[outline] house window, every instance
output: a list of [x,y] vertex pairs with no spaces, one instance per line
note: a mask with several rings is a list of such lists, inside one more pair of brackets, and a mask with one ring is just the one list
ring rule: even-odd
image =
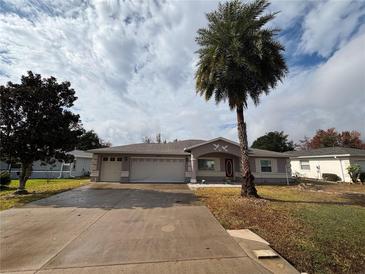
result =
[[310,170],[310,165],[308,160],[300,160],[300,166],[302,170]]
[[122,161],[122,157],[118,157],[117,160],[118,161]]
[[198,169],[201,170],[215,170],[215,162],[214,160],[202,159],[198,159]]
[[73,170],[77,169],[76,168],[76,158],[73,163]]
[[108,157],[103,157],[103,161],[108,161]]
[[271,160],[260,160],[261,172],[272,172],[272,169]]
[[110,157],[110,161],[115,161],[115,157]]

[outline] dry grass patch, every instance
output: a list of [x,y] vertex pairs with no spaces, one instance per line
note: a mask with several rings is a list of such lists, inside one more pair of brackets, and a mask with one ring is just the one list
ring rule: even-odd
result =
[[226,229],[236,229],[249,228],[271,243],[273,248],[295,265],[299,270],[311,273],[361,273],[365,268],[365,212],[365,186],[355,186],[358,196],[354,198],[346,191],[355,192],[350,185],[345,187],[341,185],[337,186],[333,185],[327,187],[323,186],[319,189],[315,186],[303,189],[297,186],[259,186],[258,191],[264,199],[260,200],[240,198],[239,189],[229,188],[205,188],[197,189],[196,193]]

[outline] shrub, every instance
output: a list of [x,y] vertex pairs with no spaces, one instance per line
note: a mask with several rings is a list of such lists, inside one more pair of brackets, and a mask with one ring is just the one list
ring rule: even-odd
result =
[[8,171],[1,171],[0,174],[0,184],[1,186],[5,186],[9,185],[11,181],[10,174]]
[[365,172],[361,172],[359,176],[360,181],[364,183],[365,181]]
[[347,167],[348,174],[349,174],[351,178],[354,183],[357,182],[359,175],[361,171],[361,169],[359,165],[355,164],[353,165],[351,165]]
[[327,181],[332,181],[336,182],[341,180],[341,179],[338,175],[331,173],[323,173],[322,176],[323,179]]

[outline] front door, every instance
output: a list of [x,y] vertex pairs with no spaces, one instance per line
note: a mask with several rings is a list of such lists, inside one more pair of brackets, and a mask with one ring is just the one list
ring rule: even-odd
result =
[[231,159],[225,159],[225,167],[226,177],[233,177],[234,172],[233,169],[233,160]]

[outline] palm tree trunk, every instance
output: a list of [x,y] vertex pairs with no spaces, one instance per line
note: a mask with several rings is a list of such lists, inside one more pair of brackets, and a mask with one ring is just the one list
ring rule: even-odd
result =
[[243,110],[243,106],[241,106],[236,108],[237,116],[237,122],[238,136],[240,145],[241,159],[241,177],[242,182],[241,195],[243,197],[259,197],[256,190],[254,182],[254,177],[251,172],[249,163],[248,150],[248,144],[247,137],[246,124],[244,120]]
[[28,179],[31,175],[32,171],[32,163],[22,163],[21,169],[21,173],[19,179],[19,184],[18,188],[15,193],[16,194],[22,195],[23,194],[28,194],[28,192],[25,188],[26,183]]

